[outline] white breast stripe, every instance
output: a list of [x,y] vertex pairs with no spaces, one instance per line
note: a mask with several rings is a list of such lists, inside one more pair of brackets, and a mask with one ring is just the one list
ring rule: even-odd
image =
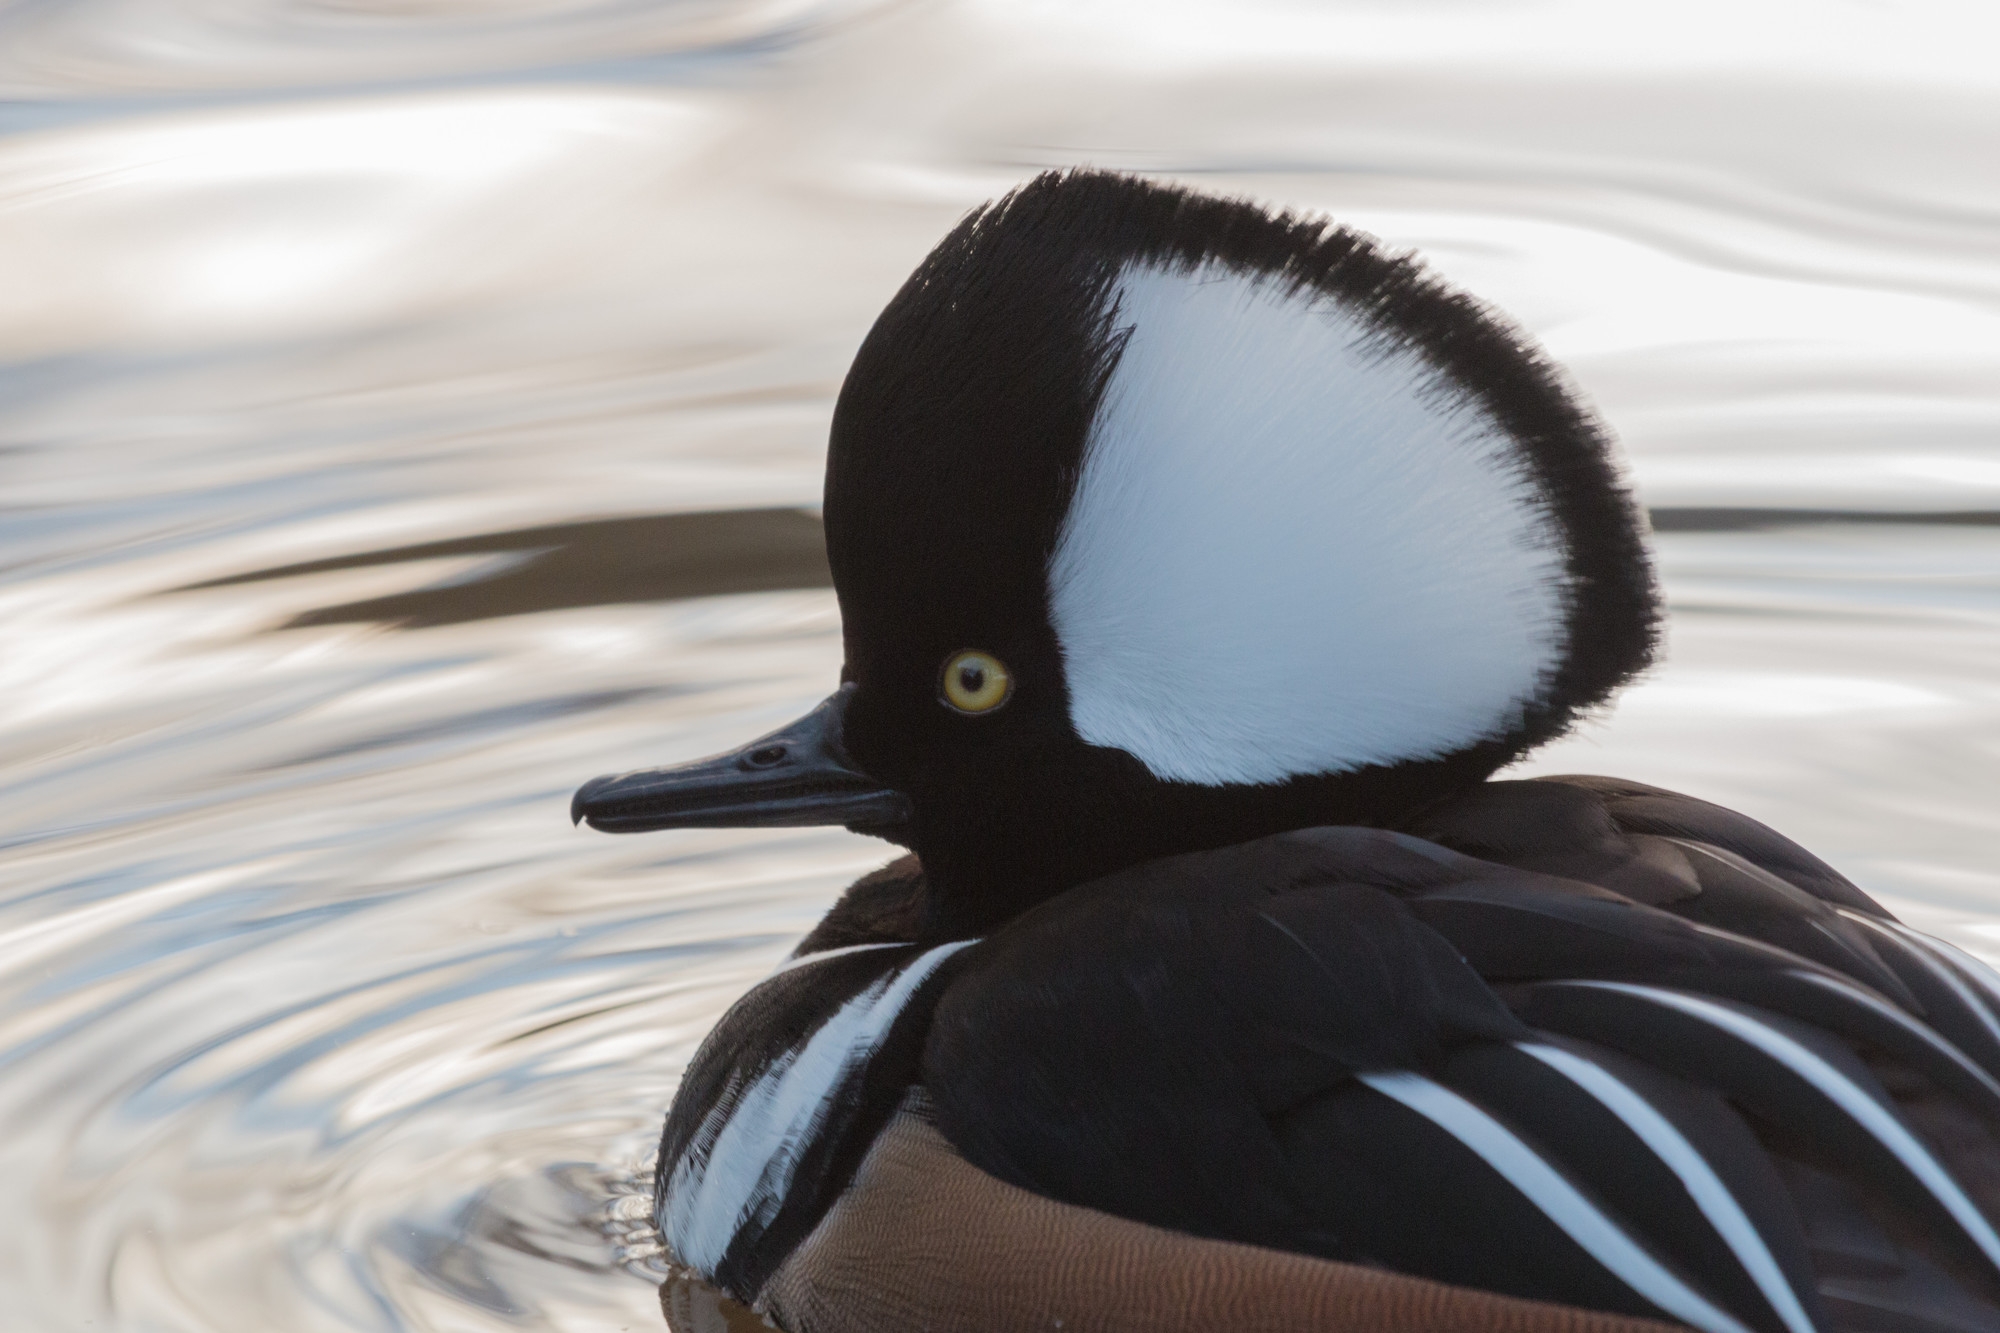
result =
[[1699,1209],[1728,1246],[1788,1329],[1795,1333],[1816,1333],[1814,1324],[1759,1232],[1717,1173],[1678,1129],[1654,1106],[1609,1071],[1569,1051],[1547,1044],[1519,1042],[1516,1047],[1564,1075],[1628,1126],[1680,1180]]
[[1051,615],[1063,653],[1073,725],[1086,742],[1129,751],[1159,778],[1208,784],[1255,783],[1442,754],[1513,728],[1563,652],[1568,595],[1563,541],[1521,461],[1520,446],[1476,403],[1413,349],[1395,344],[1335,300],[1211,264],[1192,272],[1129,266],[1116,283],[1116,324],[1131,331],[1103,396],[1049,572]]
[[1444,1086],[1420,1075],[1401,1071],[1359,1075],[1360,1081],[1431,1120],[1481,1157],[1598,1262],[1667,1315],[1710,1333],[1749,1333],[1749,1329],[1670,1272],[1527,1145],[1484,1110]]
[[977,941],[961,941],[931,949],[843,1005],[800,1049],[781,1058],[737,1098],[716,1108],[672,1173],[656,1221],[679,1261],[710,1277],[745,1223],[769,1224],[789,1189],[800,1158],[823,1118],[826,1102],[842,1086],[849,1072],[872,1056],[914,992],[949,956]]
[[1735,1036],[1782,1063],[1809,1082],[1893,1154],[1940,1203],[2000,1272],[2000,1236],[1924,1145],[1911,1134],[1887,1108],[1830,1063],[1789,1036],[1738,1011],[1688,993],[1619,982],[1582,981],[1563,984],[1616,991],[1642,997],[1702,1020]]

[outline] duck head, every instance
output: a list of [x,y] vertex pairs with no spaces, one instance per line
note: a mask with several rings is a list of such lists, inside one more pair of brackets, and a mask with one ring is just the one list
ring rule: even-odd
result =
[[603,830],[839,823],[917,850],[930,880],[928,935],[973,934],[1069,886],[1130,864],[1305,826],[1394,823],[1473,784],[1564,729],[1650,660],[1658,612],[1640,517],[1619,480],[1606,433],[1518,329],[1360,234],[1311,218],[1103,172],[1047,174],[966,218],[928,257],[875,322],[843,384],[833,419],[823,514],[847,657],[839,690],[800,722],[709,761],[595,780],[577,793],[573,814]]

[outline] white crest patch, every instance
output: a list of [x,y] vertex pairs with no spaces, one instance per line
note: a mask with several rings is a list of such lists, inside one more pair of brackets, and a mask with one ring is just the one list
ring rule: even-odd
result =
[[1507,435],[1417,352],[1389,342],[1333,299],[1212,265],[1189,272],[1130,266],[1116,283],[1117,325],[1131,330],[1092,427],[1078,484],[1049,569],[1052,620],[1064,657],[1073,727],[1086,742],[1129,751],[1158,778],[1208,784],[1264,782],[1441,755],[1515,727],[1563,653],[1567,600],[1562,539]]

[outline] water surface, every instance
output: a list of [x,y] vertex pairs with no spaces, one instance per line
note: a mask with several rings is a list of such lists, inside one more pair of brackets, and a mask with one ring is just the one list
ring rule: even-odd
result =
[[0,11],[0,1053],[0,1176],[12,1205],[0,1262],[10,1326],[61,1331],[657,1329],[661,1263],[644,1225],[647,1154],[681,1066],[726,1001],[775,963],[841,886],[888,850],[842,833],[685,833],[616,840],[568,826],[567,795],[588,776],[717,750],[793,716],[832,686],[840,645],[813,513],[831,395],[872,313],[962,210],[1045,166],[1090,161],[1328,210],[1432,261],[1530,326],[1596,399],[1627,444],[1672,598],[1671,658],[1617,708],[1528,767],[1620,773],[1735,804],[1798,837],[1916,922],[2000,955],[1994,794],[2000,763],[2000,30],[1981,4],[1035,4],[675,0],[61,0]]

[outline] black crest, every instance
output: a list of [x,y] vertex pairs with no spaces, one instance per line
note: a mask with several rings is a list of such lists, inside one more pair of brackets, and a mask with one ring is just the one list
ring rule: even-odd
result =
[[[1506,320],[1365,236],[1326,220],[1109,173],[1048,173],[967,217],[937,246],[884,310],[859,351],[836,407],[825,492],[829,556],[845,620],[849,676],[858,686],[847,720],[850,750],[868,771],[910,794],[919,812],[909,835],[939,884],[953,888],[994,869],[1012,882],[1058,887],[1137,859],[1318,823],[1384,823],[1472,783],[1557,734],[1651,660],[1659,611],[1639,515],[1618,477],[1605,430],[1568,389],[1560,373]],[[1159,781],[1125,753],[1084,745],[1070,728],[1060,649],[1048,615],[1048,569],[1103,391],[1121,351],[1107,297],[1121,270],[1135,262],[1172,269],[1216,264],[1333,298],[1397,346],[1414,351],[1507,433],[1564,546],[1567,647],[1513,730],[1449,755],[1236,791]],[[967,719],[936,706],[937,672],[946,655],[971,646],[996,653],[1014,669],[1017,692],[1001,715]]]

